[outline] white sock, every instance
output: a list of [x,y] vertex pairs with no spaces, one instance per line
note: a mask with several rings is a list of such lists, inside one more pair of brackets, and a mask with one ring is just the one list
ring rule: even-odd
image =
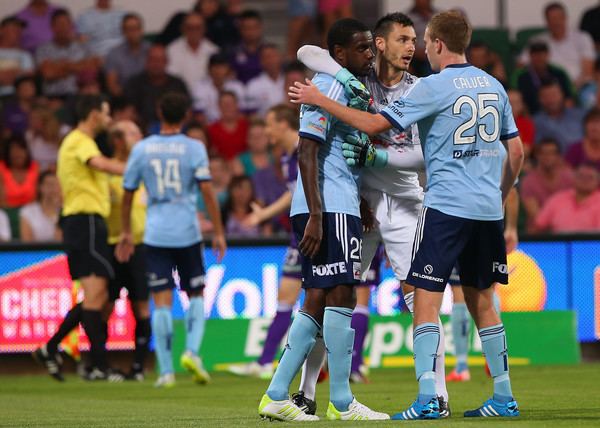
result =
[[[436,394],[443,397],[448,402],[448,395],[445,378],[445,334],[442,322],[438,321],[440,328],[440,339],[437,351],[438,356],[436,360],[435,369],[435,378]],[[405,304],[411,313],[411,315],[414,311],[413,301],[414,297],[414,292],[410,292],[404,295]]]
[[342,66],[336,62],[330,55],[328,51],[317,46],[311,45],[303,45],[297,52],[297,59],[310,69],[316,72],[320,72],[335,76],[342,68]]
[[448,395],[445,378],[446,377],[445,370],[445,334],[444,327],[440,319],[439,321],[440,333],[440,338],[438,347],[437,352],[437,357],[435,365],[435,380],[436,394],[443,397],[446,402],[448,401]]
[[315,400],[316,385],[321,368],[325,360],[326,354],[326,349],[322,334],[318,333],[316,339],[316,343],[304,362],[302,369],[301,381],[299,389],[300,391],[304,392],[305,397],[311,400]]
[[414,298],[414,291],[412,292],[406,293],[404,296],[405,305],[406,305],[411,314],[413,314],[414,310],[413,302]]

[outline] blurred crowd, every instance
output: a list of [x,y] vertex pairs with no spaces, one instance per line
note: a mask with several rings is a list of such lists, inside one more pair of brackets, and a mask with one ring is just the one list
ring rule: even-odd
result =
[[[19,240],[27,242],[59,240],[60,189],[55,174],[57,151],[65,134],[74,126],[74,98],[80,94],[105,94],[110,101],[112,120],[136,122],[145,136],[158,131],[155,103],[167,91],[183,92],[193,100],[193,109],[185,133],[204,142],[210,155],[210,168],[229,237],[262,237],[290,233],[287,215],[255,227],[246,220],[256,207],[271,204],[286,190],[279,162],[280,154],[270,143],[263,116],[271,106],[288,102],[287,87],[309,75],[301,63],[295,61],[296,48],[307,43],[325,45],[322,36],[336,19],[352,15],[352,0],[288,0],[287,46],[278,46],[265,38],[263,15],[245,7],[243,0],[197,0],[190,9],[167,17],[162,32],[147,35],[140,13],[116,9],[110,0],[89,0],[90,8],[75,17],[58,3],[41,0],[31,0],[24,8],[0,20],[0,241]],[[508,62],[503,60],[498,45],[474,40],[467,54],[470,62],[491,74],[506,86],[527,155],[523,176],[518,183],[522,204],[522,233],[600,232],[600,6],[587,10],[580,20],[580,28],[569,28],[566,4],[550,3],[540,13],[545,16],[546,29],[532,36]],[[415,0],[407,14],[413,19],[419,40],[411,71],[419,77],[430,73],[421,40],[427,21],[437,10],[431,0]],[[203,201],[198,197],[198,209],[203,231],[209,233],[212,227],[205,214]],[[113,147],[106,135],[96,140],[103,153],[112,155]]]

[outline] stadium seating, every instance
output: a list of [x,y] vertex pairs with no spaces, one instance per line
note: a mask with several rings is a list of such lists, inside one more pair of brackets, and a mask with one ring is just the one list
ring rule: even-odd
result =
[[512,69],[511,45],[509,32],[505,29],[489,28],[473,28],[472,41],[483,42],[493,51],[499,55],[507,71]]
[[515,34],[514,51],[513,49],[514,54],[518,55],[526,45],[529,39],[534,36],[538,34],[542,33],[547,30],[543,27],[526,27],[528,28],[523,28],[517,31],[516,36]]

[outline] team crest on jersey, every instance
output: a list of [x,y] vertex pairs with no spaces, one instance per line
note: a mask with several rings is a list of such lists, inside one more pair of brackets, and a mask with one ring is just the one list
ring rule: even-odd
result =
[[320,133],[325,133],[327,125],[327,120],[328,119],[323,116],[322,116],[315,122],[309,122],[308,127]]

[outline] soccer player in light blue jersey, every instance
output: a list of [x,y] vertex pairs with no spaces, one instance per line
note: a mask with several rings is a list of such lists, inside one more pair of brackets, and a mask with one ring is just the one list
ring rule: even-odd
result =
[[[440,73],[419,80],[407,94],[375,115],[343,107],[320,94],[314,85],[297,84],[290,89],[290,95],[297,102],[319,106],[341,120],[370,135],[374,135],[391,128],[404,129],[417,122],[426,164],[427,186],[423,209],[415,237],[413,261],[406,282],[416,287],[414,302],[414,342],[415,368],[420,390],[417,399],[406,411],[394,415],[393,419],[436,419],[440,417],[434,382],[435,354],[440,335],[437,321],[445,287],[456,260],[461,267],[460,275],[466,302],[478,328],[483,350],[494,381],[494,395],[479,408],[465,412],[465,417],[510,417],[519,415],[517,403],[513,398],[508,369],[508,358],[504,328],[493,306],[493,284],[508,281],[503,224],[503,205],[515,182],[523,161],[523,150],[506,92],[492,76],[466,62],[465,50],[470,41],[471,29],[465,18],[455,11],[437,13],[430,22],[424,35],[427,55],[433,69]],[[368,143],[360,142],[356,147],[363,162],[385,164],[386,158]],[[355,78],[337,73],[337,77],[348,87],[355,84]]]
[[181,358],[181,365],[193,374],[194,381],[205,384],[210,378],[198,356],[204,332],[205,323],[203,293],[205,271],[203,257],[202,239],[196,213],[196,186],[200,189],[215,229],[212,239],[218,262],[223,258],[226,248],[223,227],[217,201],[211,184],[206,150],[203,144],[182,134],[181,127],[189,108],[189,100],[183,95],[167,92],[159,102],[159,114],[161,121],[160,134],[151,136],[139,142],[131,152],[125,172],[123,186],[125,190],[122,207],[122,234],[116,249],[117,260],[127,261],[133,252],[130,215],[133,196],[140,183],[144,184],[148,197],[148,203],[144,242],[146,249],[146,266],[148,282],[155,306],[152,316],[152,325],[160,373],[155,387],[174,387],[175,381],[171,350],[173,330],[171,309],[172,303],[172,291],[175,286],[172,271],[176,266],[180,277],[180,286],[189,296],[189,306],[185,314],[186,333],[186,349]]
[[[258,414],[267,418],[291,421],[308,421],[319,420],[317,416],[306,414],[289,398],[289,387],[297,372],[314,345],[317,333],[321,330],[327,350],[330,375],[330,400],[326,415],[328,419],[355,420],[376,420],[389,419],[389,415],[372,411],[354,398],[349,383],[354,336],[351,321],[354,304],[353,287],[360,282],[362,230],[359,206],[358,169],[348,166],[342,154],[342,146],[345,136],[357,132],[319,108],[306,105],[301,108],[298,153],[299,171],[296,190],[292,195],[291,221],[301,255],[302,286],[305,290],[305,303],[293,320],[285,349],[273,378],[259,405]],[[328,49],[335,60],[358,75],[365,75],[369,72],[374,55],[371,49],[372,35],[365,25],[354,19],[342,19],[333,24],[328,34]],[[329,75],[317,74],[312,81],[334,102],[347,106],[349,102],[342,85]]]

